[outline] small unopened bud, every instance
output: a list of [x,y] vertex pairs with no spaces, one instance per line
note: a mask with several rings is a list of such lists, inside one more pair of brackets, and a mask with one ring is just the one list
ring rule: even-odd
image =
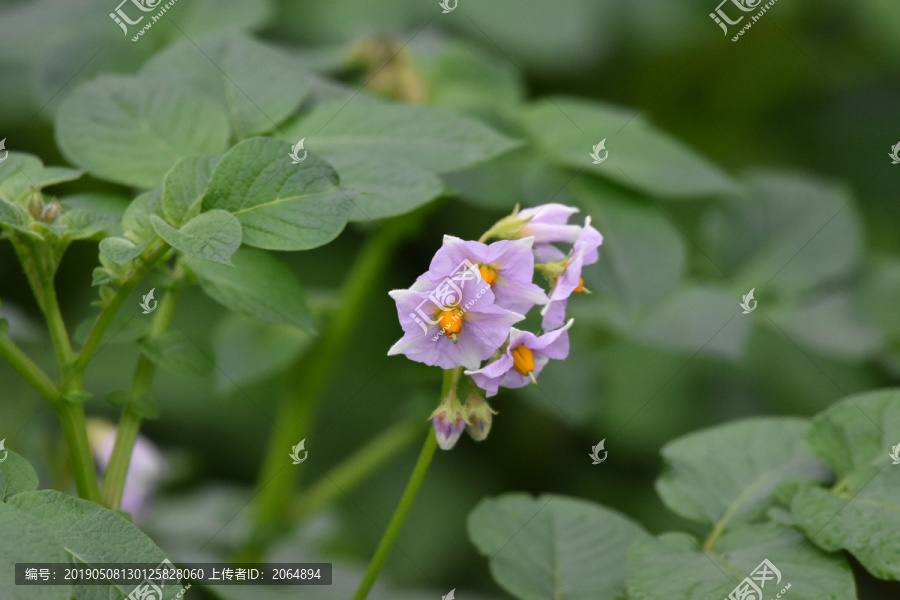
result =
[[33,191],[28,200],[26,206],[28,213],[36,220],[40,220],[45,207],[41,194],[38,190]]
[[476,441],[482,441],[488,437],[492,424],[492,416],[496,413],[482,396],[473,390],[467,398],[465,405],[466,418],[467,424],[466,428],[469,435]]
[[441,449],[446,450],[452,449],[467,426],[465,410],[455,395],[451,393],[441,403],[431,416],[434,426],[436,439]]
[[40,216],[40,220],[45,223],[50,224],[54,223],[58,217],[60,210],[59,203],[55,201],[50,202],[52,203],[46,205],[43,210]]

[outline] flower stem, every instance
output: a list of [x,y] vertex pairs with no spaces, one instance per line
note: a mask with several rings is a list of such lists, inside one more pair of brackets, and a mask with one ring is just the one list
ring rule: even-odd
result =
[[62,401],[56,409],[61,422],[68,448],[77,489],[80,497],[95,502],[100,502],[100,495],[97,476],[87,436],[84,408],[82,404]]
[[[141,426],[142,418],[129,404],[123,408],[117,429],[116,439],[110,461],[104,474],[101,492],[101,499],[104,506],[117,511],[120,505],[132,454]],[[148,336],[152,339],[162,335],[169,327],[182,288],[177,284],[165,291],[160,300],[158,308],[154,315]],[[156,365],[141,353],[134,374],[131,389],[132,399],[149,393],[156,370]]]
[[138,265],[128,276],[103,309],[92,327],[81,349],[74,360],[73,366],[77,374],[82,374],[98,348],[104,334],[116,314],[126,299],[137,285],[156,263],[160,259],[168,253],[169,246],[161,242],[149,246],[142,255],[142,259]]
[[306,490],[295,503],[291,513],[292,521],[299,522],[322,507],[326,506],[336,499],[354,489],[361,483],[376,474],[381,467],[387,463],[418,436],[422,428],[421,423],[417,420],[401,422],[384,431],[335,467]]
[[404,493],[384,534],[364,576],[352,600],[365,600],[390,552],[395,540],[401,529],[416,496],[421,486],[437,447],[436,437],[433,430],[429,428],[426,439]]
[[46,400],[55,408],[61,403],[61,399],[58,389],[40,367],[31,360],[17,345],[4,334],[0,334],[0,356],[5,360]]

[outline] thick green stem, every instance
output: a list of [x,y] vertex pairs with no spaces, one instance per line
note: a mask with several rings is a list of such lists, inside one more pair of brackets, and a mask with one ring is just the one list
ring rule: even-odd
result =
[[366,573],[352,600],[365,600],[391,550],[419,490],[421,486],[437,447],[437,443],[434,431],[429,428],[426,439],[414,469],[402,497],[371,561]]
[[100,496],[97,476],[87,436],[85,417],[83,405],[70,402],[64,400],[57,408],[67,444],[77,489],[80,497],[96,502],[100,502]]
[[37,392],[55,408],[60,404],[61,398],[57,388],[41,368],[37,365],[11,340],[5,335],[0,334],[0,356],[10,364],[14,370],[20,374]]
[[128,276],[101,312],[91,329],[80,351],[74,360],[74,371],[78,374],[82,374],[98,348],[104,334],[117,312],[136,286],[156,263],[166,254],[169,248],[166,244],[160,242],[151,245],[145,250],[138,265]]
[[298,497],[291,514],[292,522],[299,522],[316,511],[348,493],[377,472],[420,434],[423,425],[418,421],[407,421],[395,425],[383,432],[338,465]]
[[[116,439],[110,461],[104,474],[101,495],[103,505],[114,510],[119,509],[134,446],[141,427],[142,417],[128,404],[122,412],[117,429]],[[180,284],[165,291],[161,298],[158,308],[154,315],[148,336],[152,339],[161,335],[169,328],[181,289]],[[156,370],[156,365],[142,354],[138,360],[131,387],[131,397],[136,398],[149,393]]]
[[307,352],[298,363],[289,368],[284,392],[281,397],[273,431],[257,484],[258,494],[255,513],[256,537],[270,538],[286,521],[301,469],[292,468],[289,461],[290,448],[310,434],[320,399],[351,339],[351,335],[366,314],[366,304],[386,268],[397,240],[401,237],[402,232],[394,228],[384,232],[373,233],[360,250],[341,291],[340,302],[314,347]]

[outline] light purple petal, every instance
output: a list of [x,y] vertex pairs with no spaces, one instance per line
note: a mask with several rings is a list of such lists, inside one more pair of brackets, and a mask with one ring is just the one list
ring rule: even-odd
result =
[[543,317],[541,327],[546,331],[552,330],[562,326],[565,321],[565,317],[567,304],[567,298],[560,300],[551,300],[542,312]]

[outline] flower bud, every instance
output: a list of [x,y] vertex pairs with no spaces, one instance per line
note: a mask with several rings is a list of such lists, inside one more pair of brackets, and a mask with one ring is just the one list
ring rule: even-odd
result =
[[51,224],[55,222],[59,215],[60,210],[59,203],[53,200],[51,203],[46,205],[41,212],[40,219],[43,223]]
[[35,190],[30,195],[26,205],[28,213],[36,220],[41,220],[41,215],[45,208],[40,191]]
[[455,395],[451,393],[441,403],[431,416],[434,426],[436,439],[441,449],[446,450],[452,449],[460,437],[467,424],[465,410]]
[[466,418],[467,424],[466,428],[468,433],[473,440],[478,441],[483,441],[489,434],[492,424],[492,416],[497,413],[490,406],[482,396],[473,390],[466,400],[465,407]]

